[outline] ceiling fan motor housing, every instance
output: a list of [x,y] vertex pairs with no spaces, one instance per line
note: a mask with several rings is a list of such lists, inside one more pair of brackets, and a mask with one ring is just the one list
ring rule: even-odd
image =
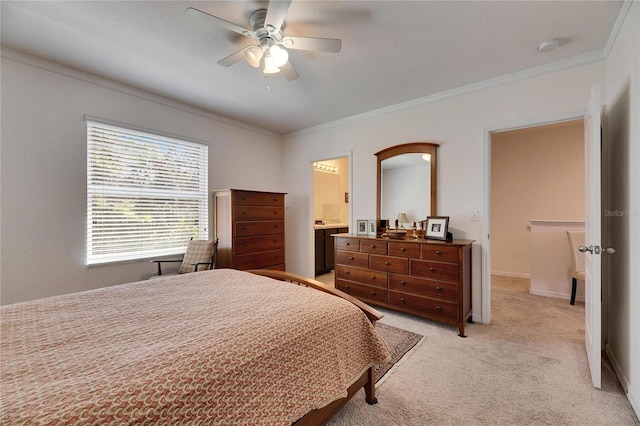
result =
[[255,35],[261,42],[265,38],[270,38],[279,43],[282,39],[282,34],[286,25],[284,21],[279,29],[274,28],[271,26],[265,26],[265,22],[267,11],[267,9],[258,9],[251,13],[249,20],[252,29]]

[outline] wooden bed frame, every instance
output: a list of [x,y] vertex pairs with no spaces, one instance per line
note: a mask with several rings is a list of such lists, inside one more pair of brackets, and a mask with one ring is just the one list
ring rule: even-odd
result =
[[[375,396],[375,386],[374,367],[371,367],[347,389],[347,397],[335,401],[322,408],[313,410],[308,413],[294,423],[296,426],[309,425],[321,425],[326,423],[362,388],[364,388],[366,402],[370,404],[376,404],[377,400]],[[372,324],[381,319],[383,314],[357,299],[339,290],[322,283],[316,280],[299,275],[277,270],[259,269],[246,271],[254,274],[309,287],[340,297],[354,304],[363,311]]]

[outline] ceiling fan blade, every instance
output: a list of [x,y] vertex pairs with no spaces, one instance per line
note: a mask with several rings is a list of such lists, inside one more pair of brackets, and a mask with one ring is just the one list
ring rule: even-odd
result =
[[342,43],[340,39],[319,38],[303,37],[285,37],[282,42],[282,45],[289,49],[307,50],[316,51],[331,52],[336,53],[340,52]]
[[244,58],[244,51],[249,47],[245,47],[240,50],[222,59],[217,62],[218,64],[223,66],[228,67],[238,62]]
[[292,0],[273,0],[269,2],[266,16],[264,25],[266,29],[271,29],[271,31],[279,30],[281,27]]
[[296,79],[299,77],[297,73],[289,61],[286,64],[281,67],[280,66],[280,70],[283,74],[286,79],[286,80],[291,81]]
[[256,38],[254,34],[251,30],[247,29],[235,24],[195,8],[190,7],[186,9],[186,13],[192,16],[213,21],[218,25],[232,31],[248,37]]

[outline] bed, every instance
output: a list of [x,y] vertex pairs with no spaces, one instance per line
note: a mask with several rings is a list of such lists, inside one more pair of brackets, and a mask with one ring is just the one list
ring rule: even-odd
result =
[[126,284],[10,305],[2,306],[0,424],[253,424],[258,425],[323,424],[351,398],[363,386],[367,402],[376,403],[373,366],[389,361],[389,352],[372,325],[382,314],[347,295],[315,281],[283,272],[266,270],[246,272],[220,269]]

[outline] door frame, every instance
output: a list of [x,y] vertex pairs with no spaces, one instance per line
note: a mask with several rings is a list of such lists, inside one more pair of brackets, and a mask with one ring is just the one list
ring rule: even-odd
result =
[[482,223],[482,269],[481,304],[481,322],[485,324],[490,324],[491,320],[491,245],[490,237],[491,207],[491,135],[495,132],[515,130],[524,128],[540,126],[584,118],[585,109],[570,111],[546,116],[534,117],[499,123],[487,126],[484,131],[484,168],[485,174],[484,179],[485,189],[483,210],[485,219]]
[[313,164],[316,162],[328,161],[343,158],[347,158],[348,166],[348,183],[349,203],[348,207],[349,221],[349,233],[353,228],[353,194],[352,187],[353,165],[352,150],[347,152],[315,158],[310,160],[308,165],[309,181],[309,195],[310,193],[308,208],[308,218],[307,223],[311,225],[309,226],[308,239],[307,276],[311,277],[315,277],[315,231],[313,225],[315,221],[314,212],[314,177],[313,173],[314,169]]

